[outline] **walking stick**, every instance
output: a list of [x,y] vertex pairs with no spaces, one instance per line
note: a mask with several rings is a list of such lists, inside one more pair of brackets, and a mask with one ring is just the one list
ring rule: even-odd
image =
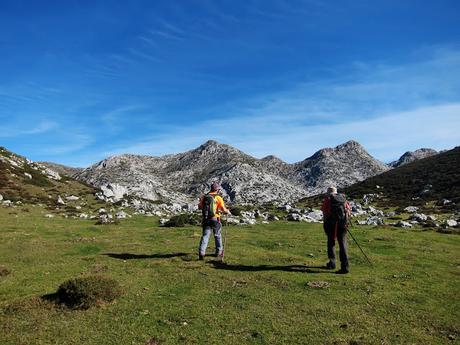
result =
[[[354,241],[357,245],[360,250],[372,268],[374,266],[359,244],[351,232],[349,228],[348,231],[350,235]],[[352,220],[348,220],[350,227],[353,225],[351,221]]]
[[225,214],[224,223],[223,221],[224,233],[223,249],[222,256],[222,263],[224,263],[225,253],[225,251],[227,243],[227,238],[228,228],[227,217]]

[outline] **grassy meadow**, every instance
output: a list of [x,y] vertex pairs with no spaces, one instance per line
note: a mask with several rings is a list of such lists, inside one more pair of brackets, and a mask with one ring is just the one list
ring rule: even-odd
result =
[[[0,265],[5,273],[0,276],[0,345],[63,344],[308,344],[456,344],[460,338],[460,301],[458,297],[460,278],[460,236],[429,231],[362,227],[352,229],[354,235],[374,263],[374,268],[368,265],[349,237],[350,274],[341,276],[320,267],[326,263],[326,239],[320,224],[288,223],[282,222],[242,227],[227,227],[228,235],[225,264],[210,256],[198,262],[196,253],[201,231],[198,227],[170,228],[159,227],[155,218],[137,217],[111,225],[94,225],[94,221],[56,217],[51,219],[44,218],[41,208],[28,206],[25,212],[22,208],[0,208]],[[114,302],[85,310],[71,310],[41,297],[55,292],[61,283],[69,279],[91,275],[100,275],[119,281],[124,294]],[[213,253],[213,238],[207,252]]]

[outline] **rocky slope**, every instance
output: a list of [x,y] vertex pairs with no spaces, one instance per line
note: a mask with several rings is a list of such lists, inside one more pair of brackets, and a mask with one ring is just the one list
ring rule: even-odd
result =
[[357,142],[351,141],[333,148],[323,149],[301,162],[289,165],[273,155],[258,160],[233,147],[213,141],[209,141],[195,149],[187,152],[159,157],[132,155],[122,155],[108,158],[73,176],[96,187],[114,186],[124,194],[133,195],[153,201],[160,201],[174,200],[180,203],[193,202],[199,195],[207,190],[213,181],[221,182],[224,193],[230,201],[237,203],[263,203],[276,201],[283,202],[297,200],[305,196],[321,192],[330,185],[346,186],[388,170],[387,166],[373,158]]
[[[42,204],[51,208],[68,206],[78,200],[86,203],[90,200],[95,200],[95,189],[72,179],[62,176],[57,172],[43,165],[11,152],[0,146],[0,193],[4,204],[6,200],[12,203],[17,202],[21,203]],[[68,203],[67,196],[72,202]]]
[[439,153],[435,150],[428,148],[423,148],[413,151],[408,151],[403,154],[397,161],[392,162],[388,165],[395,168],[418,160],[432,156],[437,154]]
[[79,168],[71,167],[60,164],[49,162],[36,162],[42,166],[46,167],[60,174],[61,175],[69,176],[70,177],[84,170],[83,168]]

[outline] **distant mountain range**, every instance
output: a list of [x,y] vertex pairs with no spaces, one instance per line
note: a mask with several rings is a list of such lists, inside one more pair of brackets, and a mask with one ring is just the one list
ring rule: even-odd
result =
[[108,158],[72,176],[97,188],[109,184],[117,184],[123,186],[128,194],[151,200],[176,200],[181,203],[193,200],[208,189],[212,181],[220,181],[224,194],[234,203],[262,203],[276,201],[288,201],[297,200],[303,197],[323,192],[330,185],[341,187],[347,186],[388,170],[388,166],[375,159],[357,142],[349,141],[334,148],[327,148],[320,150],[310,157],[298,163],[289,164],[274,156],[257,159],[233,147],[210,140],[192,151],[177,154],[156,157],[125,154]]
[[[94,187],[106,190],[107,186],[119,196],[131,196],[155,202],[171,202],[179,204],[195,203],[198,196],[207,191],[212,182],[217,181],[221,183],[224,195],[230,202],[242,204],[295,201],[308,196],[323,193],[331,185],[343,188],[383,173],[395,167],[400,167],[417,160],[436,154],[435,150],[423,149],[412,152],[407,152],[397,161],[388,166],[375,159],[356,141],[350,141],[332,148],[324,148],[302,161],[290,164],[274,156],[267,156],[259,160],[233,147],[213,141],[208,141],[196,149],[181,153],[158,157],[127,154],[109,157],[85,169],[73,168],[54,163],[33,163],[2,148],[4,157],[16,157],[27,166],[32,165],[48,177],[54,174],[71,177]],[[30,184],[31,180],[22,173],[21,180]]]

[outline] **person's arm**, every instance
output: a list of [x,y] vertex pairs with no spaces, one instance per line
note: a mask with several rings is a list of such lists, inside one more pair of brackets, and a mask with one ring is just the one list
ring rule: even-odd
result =
[[325,197],[323,201],[323,203],[321,208],[322,214],[323,212],[323,217],[326,217],[330,215],[330,201],[328,197]]
[[345,204],[345,208],[347,216],[348,217],[350,217],[352,212],[351,207],[348,201],[347,200]]
[[203,204],[203,197],[200,197],[198,205],[198,209],[201,210],[202,210]]
[[228,215],[231,215],[231,213],[229,209],[225,207],[225,204],[222,198],[222,197],[219,196],[217,202],[218,202],[217,207],[217,208],[223,212]]

